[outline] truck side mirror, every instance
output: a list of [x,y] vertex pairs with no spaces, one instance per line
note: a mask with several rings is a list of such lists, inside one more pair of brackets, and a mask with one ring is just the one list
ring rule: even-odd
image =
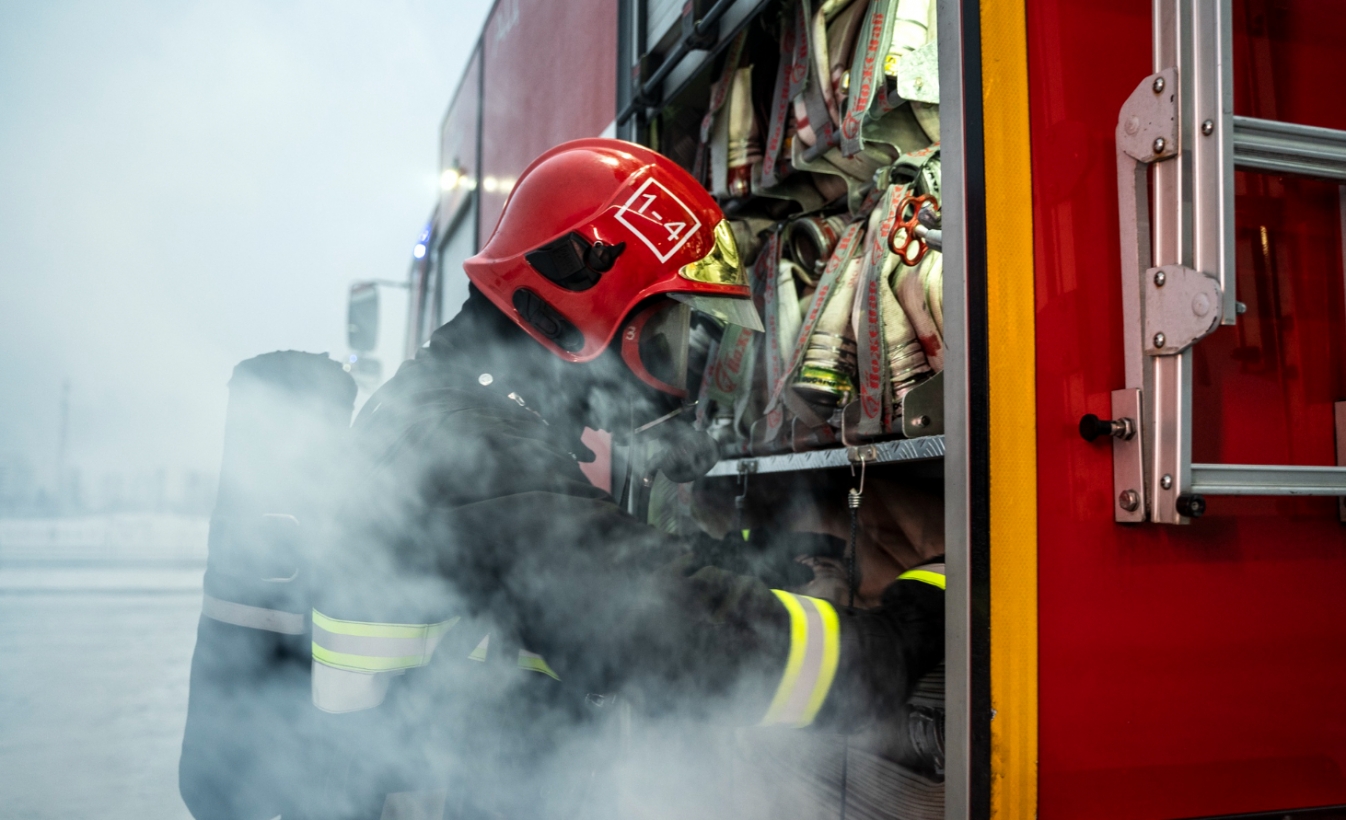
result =
[[378,285],[373,282],[356,282],[350,287],[348,306],[348,344],[351,349],[360,353],[372,351],[377,345],[379,325],[379,302]]

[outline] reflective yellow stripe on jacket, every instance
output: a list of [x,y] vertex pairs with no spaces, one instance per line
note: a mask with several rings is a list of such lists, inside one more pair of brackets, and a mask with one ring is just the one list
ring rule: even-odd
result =
[[541,655],[524,650],[519,650],[517,661],[518,668],[547,675],[555,680],[560,681],[560,678]]
[[897,580],[910,580],[922,582],[937,587],[942,590],[946,589],[945,563],[933,563],[920,566],[906,571],[899,575]]
[[822,706],[834,679],[840,655],[840,624],[835,610],[828,601],[772,589],[789,614],[791,626],[791,640],[784,673],[761,725],[801,728],[811,724]]
[[[536,672],[547,675],[555,680],[560,681],[559,677],[542,656],[527,650],[519,649],[517,659],[517,667],[522,670]],[[490,635],[488,634],[481,640],[473,651],[468,656],[468,660],[483,662],[487,660],[490,642]]]
[[402,670],[422,666],[429,662],[440,640],[459,621],[457,617],[434,624],[391,624],[340,620],[324,615],[315,609],[312,613],[313,634],[312,649],[314,661],[339,669],[368,673]]

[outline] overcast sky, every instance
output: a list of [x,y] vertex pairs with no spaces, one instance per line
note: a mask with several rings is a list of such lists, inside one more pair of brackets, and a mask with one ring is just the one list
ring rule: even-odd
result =
[[358,277],[400,278],[436,195],[438,125],[487,13],[489,0],[123,0],[99,2],[0,0],[0,460],[24,455],[44,476],[56,459],[61,382],[72,383],[70,459],[91,480],[108,471],[216,469],[228,378],[235,362],[276,348],[343,353],[346,285]]

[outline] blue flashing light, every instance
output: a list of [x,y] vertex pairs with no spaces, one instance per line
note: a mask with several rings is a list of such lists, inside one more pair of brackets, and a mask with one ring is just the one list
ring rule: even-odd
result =
[[433,223],[427,223],[423,228],[418,237],[417,243],[413,249],[413,255],[415,259],[423,259],[426,255],[433,228]]

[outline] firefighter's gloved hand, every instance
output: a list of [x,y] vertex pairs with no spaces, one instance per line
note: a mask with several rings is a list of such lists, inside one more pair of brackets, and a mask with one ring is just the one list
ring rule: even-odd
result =
[[718,444],[705,432],[694,428],[691,423],[679,417],[652,428],[644,434],[647,463],[650,476],[659,470],[673,483],[686,483],[701,478],[712,469],[719,459]]
[[843,731],[851,731],[897,714],[910,696],[917,682],[944,661],[944,592],[941,587],[915,580],[897,580],[884,591],[881,604],[877,609],[840,611],[843,621],[843,644],[836,699],[825,711],[829,723]]

